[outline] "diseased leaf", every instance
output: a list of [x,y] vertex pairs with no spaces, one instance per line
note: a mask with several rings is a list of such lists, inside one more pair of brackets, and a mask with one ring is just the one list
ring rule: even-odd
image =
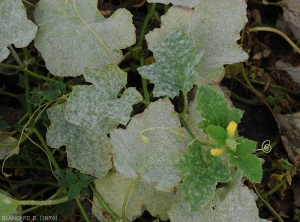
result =
[[7,48],[8,45],[14,44],[15,47],[19,48],[26,47],[34,38],[37,30],[37,26],[31,21],[27,19],[26,12],[25,8],[21,0],[0,0],[0,62],[7,58],[10,52]]
[[228,168],[224,166],[222,158],[217,156],[213,156],[208,152],[204,153],[199,143],[195,142],[190,145],[187,153],[181,157],[180,161],[177,165],[178,169],[182,171],[185,175],[182,186],[186,202],[190,204],[190,206],[193,211],[198,210],[210,200],[214,195],[216,188],[217,182],[228,182],[231,176]]
[[73,167],[78,169],[82,172],[92,175],[98,178],[102,178],[107,174],[108,170],[112,168],[111,157],[111,147],[109,139],[107,135],[111,129],[116,128],[117,123],[111,121],[107,118],[105,118],[96,126],[92,129],[78,126],[71,123],[65,120],[65,104],[61,104],[50,108],[47,110],[49,118],[52,121],[46,135],[48,144],[53,148],[58,148],[66,144],[68,163],[69,167]]
[[153,95],[157,97],[163,96],[167,96],[173,98],[179,95],[179,89],[186,95],[188,93],[195,83],[195,72],[197,69],[197,65],[199,62],[202,54],[196,55],[194,45],[192,40],[185,35],[178,32],[173,32],[165,38],[160,47],[155,49],[153,52],[156,62],[148,66],[138,68],[139,73],[145,78],[149,79],[153,83],[155,84],[154,89]]
[[187,144],[191,140],[185,131],[180,125],[178,114],[174,111],[173,106],[169,100],[165,98],[150,104],[148,108],[142,113],[134,116],[126,129],[117,129],[110,132],[111,140],[113,148],[114,158],[114,165],[119,172],[130,178],[137,178],[139,174],[144,181],[152,183],[156,189],[163,191],[169,191],[177,185],[181,179],[179,174],[179,170],[174,166],[178,161],[181,154],[186,151]]
[[161,17],[162,21],[162,25],[160,29],[156,29],[148,34],[146,36],[149,49],[154,52],[158,48],[160,47],[166,36],[175,31],[178,31],[186,35],[193,40],[196,50],[196,55],[203,52],[203,59],[200,60],[199,67],[197,71],[196,80],[197,85],[210,83],[219,81],[223,75],[223,64],[230,64],[245,60],[249,56],[235,43],[240,37],[239,32],[247,21],[245,14],[246,6],[247,8],[245,1],[238,0],[220,1],[203,0],[193,9],[177,6],[171,7],[165,15]]
[[[11,216],[19,216],[19,218],[21,214],[16,215],[16,211],[21,211],[18,209],[20,206],[18,201],[14,199],[7,195],[5,191],[0,190],[0,218],[4,221],[6,221],[4,218],[4,220],[3,219],[3,218]],[[12,220],[8,219],[10,220],[6,220],[8,221],[15,221],[17,220]],[[21,221],[22,220],[18,220],[17,221]]]
[[225,222],[229,221],[236,222],[267,222],[267,220],[260,219],[258,215],[258,210],[255,202],[256,196],[246,187],[241,183],[242,176],[240,172],[238,171],[233,175],[233,179],[224,186],[226,187],[218,188],[213,199],[206,205],[202,207],[199,211],[191,211],[189,205],[184,201],[183,197],[183,193],[178,192],[179,194],[177,199],[176,199],[169,212],[170,219],[172,222],[195,221],[200,221]]
[[122,88],[126,86],[127,80],[126,73],[116,66],[109,66],[103,71],[89,69],[85,70],[84,75],[87,81],[93,83],[93,85],[83,86],[75,86],[68,100],[66,108],[66,120],[74,124],[91,128],[95,127],[100,122],[107,117],[113,121],[126,125],[130,118],[130,114],[132,111],[132,105],[137,103],[142,100],[142,97],[135,88],[127,88],[119,99],[118,94]]
[[[130,191],[129,197],[126,206],[125,210],[125,214],[126,218],[122,218],[127,221],[132,221],[136,218],[142,215],[145,210],[146,210],[152,215],[159,218],[164,221],[169,219],[167,212],[170,206],[173,201],[175,194],[172,192],[169,193],[156,190],[148,184],[140,181],[140,178],[137,178],[136,181],[132,180],[117,172],[110,172],[106,177],[102,179],[98,179],[94,181],[96,190],[100,193],[104,200],[117,215],[122,215],[122,207],[126,195],[130,187],[134,182],[134,185]],[[103,217],[103,211],[98,201],[94,198],[96,205],[93,205],[92,211],[95,216],[101,221],[110,221]]]
[[[300,67],[293,67],[291,64],[282,62],[276,62],[276,69],[283,70],[287,72],[292,78],[294,82],[296,82],[300,87],[300,77],[299,72],[300,74]],[[299,42],[300,44],[300,41]]]
[[[0,160],[3,159],[8,156],[14,154],[18,154],[20,149],[19,146],[15,145],[10,145],[16,143],[17,145],[18,140],[11,136],[10,135],[10,134],[3,131],[0,131],[0,146],[1,144],[0,151]],[[7,147],[6,145],[7,143]]]
[[146,0],[150,3],[158,3],[167,4],[172,3],[174,5],[178,5],[185,6],[190,8],[194,7],[202,1],[200,0]]
[[212,125],[219,126],[226,129],[227,125],[232,121],[237,122],[235,123],[239,124],[243,113],[241,110],[235,108],[229,109],[228,104],[224,96],[217,92],[216,90],[209,86],[199,86],[196,97],[197,103],[197,109],[200,114],[203,118],[198,125],[199,128],[205,130],[207,126]]
[[255,152],[256,146],[256,142],[250,140],[239,138],[238,137],[237,143],[237,147],[235,152],[229,149],[226,150],[227,153],[229,153],[228,162],[230,166],[234,166],[238,165],[239,168],[243,174],[245,176],[252,182],[256,183],[260,183],[262,178],[262,162],[255,156],[251,154],[251,153]]
[[39,28],[35,41],[35,46],[41,53],[46,63],[47,68],[53,75],[60,76],[76,76],[81,75],[86,67],[97,68],[101,70],[105,68],[108,64],[113,64],[117,65],[121,60],[123,56],[121,50],[135,43],[135,29],[132,23],[132,15],[125,9],[119,9],[109,18],[107,19],[97,10],[97,0],[70,0],[66,1],[60,0],[41,0],[38,5],[35,11],[34,16]]

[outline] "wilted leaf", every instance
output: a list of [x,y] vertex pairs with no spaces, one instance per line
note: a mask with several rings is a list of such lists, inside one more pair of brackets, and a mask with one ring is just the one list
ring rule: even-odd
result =
[[[126,205],[125,212],[126,220],[131,221],[138,217],[142,215],[145,210],[146,210],[152,215],[159,218],[164,221],[169,219],[167,212],[170,207],[170,204],[173,202],[175,194],[173,192],[169,193],[155,190],[154,188],[150,186],[146,183],[140,181],[138,178],[130,191],[129,197],[128,201]],[[105,178],[95,180],[95,186],[97,190],[103,198],[104,200],[117,215],[122,215],[122,207],[126,195],[130,186],[134,181],[128,178],[117,172],[113,173],[109,173]],[[106,221],[103,216],[101,207],[97,200],[95,205],[93,205],[93,214],[101,221]]]
[[65,118],[65,104],[61,104],[50,108],[47,110],[49,118],[52,121],[46,135],[48,144],[54,148],[58,148],[66,144],[67,149],[68,165],[78,169],[84,173],[90,174],[98,178],[102,178],[107,174],[108,170],[112,168],[111,157],[111,147],[109,139],[107,135],[109,131],[117,126],[117,123],[111,121],[107,118],[103,119],[99,124],[92,129],[78,126],[66,121]]
[[34,23],[27,19],[26,12],[25,8],[21,0],[1,0],[0,3],[0,62],[7,58],[9,54],[9,50],[6,48],[13,43],[15,47],[19,48],[26,47],[34,38],[37,30],[37,26]]
[[300,4],[299,0],[283,0],[279,2],[279,5],[281,5],[283,10],[283,18],[286,22],[287,23],[295,38],[296,38],[299,46],[300,42]]
[[276,62],[276,69],[283,70],[287,72],[292,78],[294,82],[296,82],[300,87],[300,67],[293,67],[291,64],[282,62]]
[[157,48],[161,47],[161,44],[169,34],[175,31],[178,31],[186,35],[193,40],[196,50],[196,54],[204,52],[197,71],[196,80],[197,85],[204,84],[218,81],[223,75],[223,65],[242,61],[248,58],[247,54],[235,43],[240,37],[239,33],[247,20],[245,14],[246,6],[245,2],[240,0],[220,1],[202,0],[194,9],[190,9],[183,7],[174,6],[169,9],[166,15],[162,16],[162,25],[160,29],[156,29],[148,34],[146,36],[149,49],[154,52]]
[[97,10],[97,0],[70,0],[66,1],[60,0],[41,0],[36,8],[34,16],[39,28],[35,41],[35,46],[41,53],[46,63],[47,68],[53,75],[62,76],[77,76],[83,73],[84,69],[87,67],[97,68],[101,70],[105,68],[108,64],[113,64],[117,65],[121,60],[123,56],[120,49],[126,48],[135,43],[135,29],[132,23],[132,15],[125,9],[119,9],[109,18],[107,19]]
[[194,45],[192,40],[185,35],[178,32],[173,32],[165,38],[160,47],[153,50],[153,52],[156,62],[148,66],[140,67],[138,70],[143,77],[148,79],[155,84],[154,89],[153,95],[157,97],[163,96],[167,96],[173,98],[179,95],[179,89],[186,95],[191,89],[195,83],[195,73],[197,69],[197,66],[203,54],[196,55]]
[[227,183],[225,187],[218,188],[213,199],[205,206],[198,211],[191,211],[188,204],[183,200],[183,194],[179,195],[177,199],[174,203],[169,212],[169,215],[172,222],[195,221],[229,222],[258,222],[267,221],[259,218],[258,214],[258,210],[256,206],[255,199],[255,195],[246,187],[242,185],[241,181],[242,175],[237,172],[229,183]]
[[188,152],[183,156],[181,158],[177,166],[185,175],[182,186],[186,202],[190,204],[191,209],[194,211],[200,209],[200,207],[205,205],[214,195],[216,188],[217,182],[228,182],[230,179],[230,170],[223,163],[223,159],[219,157],[212,156],[209,152],[204,153],[199,143],[195,142],[189,146]]
[[169,191],[178,184],[181,179],[180,176],[179,171],[175,166],[177,163],[181,154],[186,151],[189,138],[179,122],[178,114],[174,111],[173,106],[169,100],[165,98],[150,104],[148,108],[144,112],[133,117],[126,129],[117,129],[110,132],[111,140],[113,148],[114,158],[114,164],[118,171],[130,178],[137,178],[139,174],[144,181],[154,184],[156,189],[164,191]]
[[118,94],[122,88],[127,84],[127,75],[118,66],[109,66],[103,71],[89,69],[85,70],[84,75],[87,81],[93,83],[93,85],[83,86],[75,86],[68,100],[66,108],[66,120],[77,125],[92,128],[105,118],[109,117],[112,121],[116,121],[124,125],[126,125],[130,118],[130,114],[132,111],[132,105],[137,103],[142,100],[142,97],[135,88],[127,88],[119,99]]

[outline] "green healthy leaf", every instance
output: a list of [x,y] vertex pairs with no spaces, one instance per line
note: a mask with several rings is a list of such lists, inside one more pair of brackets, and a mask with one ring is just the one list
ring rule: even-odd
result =
[[68,191],[68,198],[70,199],[74,199],[80,194],[81,188],[79,184],[70,184]]
[[192,39],[196,48],[196,54],[204,52],[203,57],[200,62],[198,72],[196,76],[196,85],[218,82],[223,76],[223,64],[230,64],[245,60],[249,56],[235,43],[240,37],[239,32],[247,21],[245,14],[245,11],[247,6],[245,2],[240,0],[220,1],[203,0],[193,9],[177,6],[171,7],[165,15],[161,17],[162,25],[160,29],[156,29],[148,34],[146,36],[149,49],[154,52],[157,48],[161,47],[161,43],[165,40],[165,36],[167,36],[174,31],[178,31],[186,35],[191,39]]
[[39,90],[35,88],[32,92],[31,91],[32,96],[29,101],[30,101],[31,104],[40,104],[44,101],[52,101],[56,99],[61,95],[61,91],[59,90]]
[[223,95],[217,92],[216,90],[209,86],[199,86],[196,97],[197,103],[197,109],[203,119],[198,125],[199,128],[204,130],[210,125],[219,126],[226,129],[228,125],[232,120],[238,124],[240,122],[243,112],[243,111],[235,108],[229,109],[228,104],[226,100]]
[[179,159],[181,154],[186,151],[187,144],[191,140],[184,129],[181,126],[178,116],[168,98],[164,98],[150,104],[148,108],[142,113],[134,116],[126,129],[118,129],[111,131],[110,135],[113,148],[114,158],[114,166],[124,175],[130,178],[137,178],[139,174],[144,181],[152,183],[156,189],[163,191],[169,191],[178,184],[181,179],[179,171],[175,166]]
[[107,135],[110,130],[117,127],[117,123],[111,121],[107,118],[103,119],[99,124],[92,129],[77,126],[65,120],[65,104],[61,104],[50,108],[47,110],[49,118],[52,121],[46,135],[48,144],[54,148],[58,148],[66,144],[67,149],[68,165],[78,169],[82,172],[92,175],[98,178],[102,178],[107,174],[108,170],[112,168],[111,158],[112,158],[110,141]]
[[150,3],[158,3],[167,4],[172,3],[174,5],[178,5],[185,6],[190,8],[194,7],[202,1],[200,0],[187,0],[189,1],[185,0],[146,0]]
[[206,131],[212,139],[216,142],[218,147],[220,148],[225,146],[226,144],[226,139],[228,138],[227,133],[222,127],[218,126],[211,125],[206,128]]
[[[164,221],[166,221],[169,219],[167,210],[171,207],[170,206],[174,199],[175,194],[172,192],[169,193],[156,190],[148,184],[140,181],[140,177],[135,180],[130,179],[117,172],[110,172],[106,177],[102,179],[98,179],[94,181],[96,190],[98,191],[104,200],[117,215],[122,215],[122,207],[126,194],[130,193],[126,204],[124,221],[132,221],[136,218],[142,215],[145,210],[146,210],[152,215],[159,218]],[[92,210],[94,215],[102,222],[110,220],[105,218],[105,212],[95,197],[94,198],[94,204]],[[135,183],[131,190],[129,189],[131,184]]]
[[188,152],[182,156],[177,166],[185,175],[182,186],[185,197],[186,202],[190,204],[192,211],[199,210],[201,206],[205,205],[214,195],[216,188],[217,182],[228,182],[231,176],[228,168],[224,166],[223,161],[221,157],[212,156],[209,152],[203,153],[199,143],[195,142],[189,146]]
[[118,94],[122,88],[126,86],[127,80],[126,73],[116,66],[109,66],[103,71],[88,69],[84,71],[84,76],[87,81],[93,83],[93,85],[83,86],[75,86],[68,100],[66,108],[66,119],[73,124],[90,128],[94,127],[105,118],[109,118],[122,124],[126,125],[130,118],[130,114],[132,111],[132,105],[137,103],[142,100],[142,97],[135,88],[127,88],[119,99]]
[[62,93],[60,94],[65,94],[66,92],[66,84],[62,82],[53,82],[55,83],[50,83],[48,84],[48,88],[51,90],[58,90]]
[[12,221],[10,220],[3,220],[3,218],[7,217],[12,216],[12,214],[16,211],[19,206],[19,202],[16,200],[12,198],[7,195],[1,190],[0,191],[0,217],[2,220],[0,221]]
[[27,19],[26,12],[25,8],[21,0],[0,0],[0,62],[7,58],[10,52],[7,48],[8,45],[14,44],[15,47],[19,48],[26,47],[34,38],[37,30],[37,26],[31,21]]
[[179,95],[179,89],[186,95],[188,93],[195,83],[195,73],[197,69],[197,65],[202,55],[202,54],[196,55],[194,45],[192,40],[185,35],[178,32],[173,32],[165,38],[160,47],[155,49],[153,53],[156,60],[156,63],[138,68],[139,73],[145,78],[149,79],[153,83],[155,84],[154,89],[153,95],[157,97],[163,96],[167,96],[173,98]]
[[233,179],[222,188],[218,188],[213,199],[205,206],[204,206],[198,211],[191,211],[189,205],[184,201],[182,192],[178,191],[179,194],[177,199],[174,202],[169,212],[170,220],[173,222],[205,221],[218,222],[267,222],[267,220],[260,219],[258,215],[258,210],[255,202],[256,198],[255,194],[246,187],[241,183],[242,176],[240,172],[238,171],[233,175]]
[[132,15],[125,9],[118,9],[108,20],[97,10],[97,0],[70,0],[66,1],[60,0],[41,0],[38,5],[34,14],[35,20],[39,27],[35,41],[35,46],[41,53],[46,63],[47,68],[53,75],[62,76],[76,76],[81,75],[86,67],[97,68],[101,70],[105,68],[108,64],[113,64],[117,65],[123,58],[121,50],[135,43],[135,28],[132,23]]
[[255,156],[251,154],[251,153],[255,152],[256,146],[256,142],[250,140],[239,138],[237,141],[237,147],[236,152],[233,151],[229,149],[225,152],[229,153],[228,162],[230,166],[234,166],[238,165],[239,168],[245,177],[246,177],[251,181],[255,183],[260,183],[262,178],[262,162]]

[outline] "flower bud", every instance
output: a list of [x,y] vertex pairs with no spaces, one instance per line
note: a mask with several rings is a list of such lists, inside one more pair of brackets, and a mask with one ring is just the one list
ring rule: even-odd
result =
[[237,124],[233,121],[232,121],[228,124],[227,129],[228,137],[231,138],[233,138],[235,134],[237,128]]
[[217,156],[222,155],[225,151],[225,149],[214,149],[210,150],[211,155],[213,156]]

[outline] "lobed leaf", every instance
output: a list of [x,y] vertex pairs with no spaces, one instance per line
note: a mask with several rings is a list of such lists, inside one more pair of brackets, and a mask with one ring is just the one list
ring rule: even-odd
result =
[[127,177],[132,178],[137,178],[139,174],[144,181],[152,183],[156,189],[163,191],[169,191],[177,185],[181,179],[180,176],[179,171],[175,166],[179,159],[181,154],[185,152],[189,138],[185,130],[181,126],[178,115],[174,110],[172,105],[168,98],[164,98],[152,103],[149,106],[143,113],[134,116],[126,129],[118,129],[112,130],[110,135],[113,148],[114,158],[114,165],[118,171]]
[[185,7],[181,7],[177,6],[171,7],[165,15],[161,17],[162,23],[161,28],[153,31],[146,35],[146,39],[148,43],[148,48],[153,52],[160,47],[166,36],[175,31],[178,31],[186,35],[193,40],[196,50],[196,54],[203,53],[203,58],[200,62],[196,77],[196,85],[211,83],[215,83],[223,77],[223,64],[230,64],[245,60],[248,56],[235,42],[240,38],[239,34],[247,20],[244,12],[247,6],[245,2],[240,0],[217,1],[203,0],[193,9],[189,9]]
[[235,152],[229,149],[225,152],[229,153],[228,162],[230,166],[234,166],[238,165],[239,168],[245,177],[246,177],[252,182],[256,183],[260,183],[262,178],[262,162],[260,159],[253,155],[251,153],[255,152],[256,146],[256,142],[250,140],[239,138],[237,141],[237,148]]
[[66,1],[60,0],[41,0],[38,5],[34,14],[35,20],[39,27],[35,41],[35,46],[41,53],[46,63],[47,68],[53,75],[60,76],[77,76],[81,75],[86,67],[90,67],[97,68],[101,70],[105,68],[108,64],[113,64],[117,65],[123,58],[121,50],[135,43],[135,28],[132,23],[132,15],[125,9],[118,9],[110,18],[106,19],[97,9],[97,0],[70,0]]
[[246,187],[241,183],[242,175],[238,170],[233,176],[232,180],[223,187],[218,189],[215,193],[214,198],[207,204],[197,211],[191,211],[189,205],[184,201],[182,192],[178,191],[178,196],[171,208],[169,212],[170,219],[172,222],[195,221],[205,221],[222,222],[226,221],[243,222],[245,221],[250,222],[267,222],[267,220],[260,219],[258,215],[259,213],[255,202],[256,196]]
[[193,211],[198,210],[210,200],[214,195],[216,188],[217,182],[227,182],[231,179],[230,170],[224,166],[222,158],[213,156],[208,152],[204,154],[201,148],[199,143],[195,142],[190,145],[187,153],[181,157],[180,161],[177,165],[178,169],[182,171],[185,175],[182,186],[183,192],[184,192],[185,200],[190,206]]
[[[168,193],[156,190],[148,184],[141,181],[140,178],[136,178],[135,181],[117,172],[110,172],[106,177],[102,179],[98,179],[94,181],[96,190],[100,193],[104,200],[117,215],[122,215],[122,206],[124,203],[126,195],[129,192],[128,200],[125,207],[125,218],[122,220],[132,221],[136,218],[141,216],[145,210],[155,217],[159,218],[164,221],[169,219],[167,212],[170,206],[174,199],[175,195],[173,192]],[[104,218],[105,214],[102,212],[105,212],[97,200],[94,204],[92,210],[94,215],[101,221],[110,221]],[[94,197],[95,201],[97,199]],[[130,190],[128,189],[133,188]]]
[[197,103],[197,109],[203,119],[199,122],[198,127],[201,129],[205,130],[209,125],[213,125],[222,127],[222,128],[226,129],[227,125],[232,121],[236,122],[237,124],[240,123],[243,111],[235,108],[229,109],[228,104],[224,96],[217,92],[216,90],[209,86],[199,86],[196,97]]
[[69,167],[73,167],[78,169],[82,172],[92,175],[98,178],[102,178],[107,174],[108,170],[112,168],[111,157],[112,159],[110,141],[107,135],[110,130],[117,127],[117,123],[111,121],[107,118],[103,119],[99,124],[92,129],[78,126],[66,121],[65,116],[65,108],[66,104],[62,104],[51,107],[47,111],[51,124],[46,135],[48,144],[53,148],[58,148],[65,145],[66,147],[68,162]]
[[31,21],[27,19],[26,11],[24,6],[20,0],[0,0],[0,62],[7,58],[10,52],[7,48],[8,45],[14,44],[15,47],[19,48],[26,47],[34,38],[36,34],[37,30],[37,26]]
[[142,100],[142,97],[138,91],[134,88],[127,88],[119,99],[118,94],[123,87],[125,87],[127,78],[126,73],[122,71],[119,67],[111,65],[102,71],[91,69],[85,69],[84,76],[87,81],[93,83],[93,85],[83,86],[77,86],[73,87],[73,91],[69,97],[66,107],[66,120],[76,125],[92,128],[99,124],[103,119],[108,118],[121,124],[126,125],[130,118],[130,114],[132,111],[132,105],[137,103]]
[[179,95],[179,89],[186,95],[188,93],[195,83],[195,71],[197,70],[197,66],[203,54],[196,55],[194,45],[192,40],[185,35],[178,32],[173,32],[165,38],[160,47],[152,51],[157,62],[148,66],[145,66],[138,68],[139,73],[145,78],[149,79],[153,83],[155,84],[153,94],[155,97],[166,96],[173,98]]

